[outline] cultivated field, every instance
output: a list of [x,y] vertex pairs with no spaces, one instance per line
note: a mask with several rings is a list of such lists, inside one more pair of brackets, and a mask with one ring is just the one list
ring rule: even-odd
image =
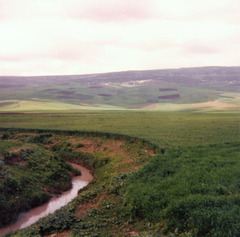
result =
[[239,112],[219,113],[215,112],[211,113],[187,112],[175,112],[145,111],[138,112],[132,111],[84,111],[80,112],[63,112],[59,113],[55,112],[35,113],[1,113],[0,120],[1,127],[32,128],[71,130],[82,130],[106,132],[119,133],[143,138],[162,146],[176,147],[177,146],[193,146],[227,142],[228,141],[238,141],[240,137],[239,132],[240,125],[239,116]]
[[36,111],[57,110],[78,111],[83,109],[100,110],[133,110],[145,109],[149,110],[172,111],[193,110],[204,111],[202,110],[233,111],[239,109],[239,83],[240,67],[207,67],[205,68],[194,68],[163,70],[136,71],[96,74],[65,76],[22,77],[0,77],[0,111]]

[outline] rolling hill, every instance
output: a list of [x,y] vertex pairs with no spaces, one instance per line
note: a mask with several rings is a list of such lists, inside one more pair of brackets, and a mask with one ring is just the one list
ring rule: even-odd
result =
[[158,70],[132,71],[77,75],[41,76],[21,77],[23,76],[0,76],[0,111],[24,111],[61,110],[106,109],[104,110],[141,109],[170,111],[187,110],[238,110],[240,98],[240,67],[201,67],[197,68],[168,69]]

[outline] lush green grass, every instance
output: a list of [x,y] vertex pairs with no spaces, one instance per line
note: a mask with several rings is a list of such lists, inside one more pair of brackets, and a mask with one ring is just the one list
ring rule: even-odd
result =
[[79,130],[101,131],[125,134],[146,139],[161,146],[171,147],[174,146],[192,146],[210,144],[221,143],[231,141],[238,141],[240,138],[240,126],[239,113],[212,113],[176,112],[147,112],[111,111],[107,112],[95,111],[92,112],[87,111],[83,112],[69,113],[50,113],[16,114],[1,114],[0,119],[0,123],[2,127],[40,128],[48,129]]
[[20,144],[12,141],[6,141],[2,140],[0,143],[0,147],[1,161],[3,158],[1,157],[5,154],[11,149],[18,147]]
[[133,218],[140,219],[147,219],[155,223],[162,222],[166,228],[165,232],[185,233],[189,232],[197,236],[237,236],[240,232],[240,175],[239,171],[240,163],[240,142],[236,143],[227,143],[219,145],[202,146],[193,148],[175,149],[168,150],[164,155],[158,156],[142,169],[134,174],[128,181],[125,196],[125,205],[130,211]]

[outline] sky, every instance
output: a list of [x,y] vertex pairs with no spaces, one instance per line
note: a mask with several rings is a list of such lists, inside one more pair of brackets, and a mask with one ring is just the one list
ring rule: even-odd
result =
[[37,75],[61,75],[109,72],[116,71],[158,69],[206,66],[239,66],[240,58],[240,0],[234,0],[107,0],[0,0],[0,75],[20,75],[24,76]]

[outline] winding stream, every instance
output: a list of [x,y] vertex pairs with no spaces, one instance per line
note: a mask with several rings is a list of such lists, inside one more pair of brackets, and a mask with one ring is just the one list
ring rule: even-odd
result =
[[30,211],[23,213],[20,214],[18,220],[13,224],[6,227],[0,229],[0,236],[1,236],[11,231],[16,231],[16,230],[25,228],[31,225],[39,220],[39,219],[48,215],[59,209],[68,203],[78,195],[78,191],[89,184],[90,181],[93,180],[93,176],[91,175],[90,171],[83,167],[79,165],[71,163],[72,166],[76,169],[81,171],[81,176],[77,176],[72,179],[72,188],[58,196],[51,199],[46,203],[39,206],[30,210]]

